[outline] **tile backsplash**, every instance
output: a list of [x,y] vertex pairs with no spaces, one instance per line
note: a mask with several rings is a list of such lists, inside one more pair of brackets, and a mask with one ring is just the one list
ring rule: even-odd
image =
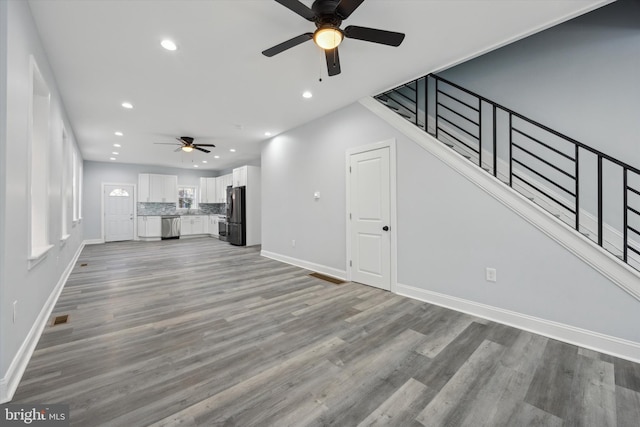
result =
[[[176,203],[145,203],[139,202],[137,205],[137,215],[141,216],[160,215],[167,215],[186,214],[186,210],[176,210]],[[226,211],[226,203],[204,204],[205,203],[199,205],[199,209],[193,209],[189,210],[189,214],[201,214],[205,215],[218,214],[224,214]]]

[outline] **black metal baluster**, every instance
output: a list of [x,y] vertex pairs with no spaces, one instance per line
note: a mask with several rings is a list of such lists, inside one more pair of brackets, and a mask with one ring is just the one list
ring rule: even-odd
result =
[[435,76],[435,130],[435,138],[439,140],[439,114],[438,110],[439,104],[439,84],[440,78],[437,76]]
[[479,99],[478,110],[479,119],[478,122],[478,165],[481,169],[482,167],[482,113],[482,107],[483,103],[481,99]]
[[580,196],[579,177],[579,147],[574,144],[575,150],[575,213],[575,227],[576,231],[580,232],[580,219],[579,208],[580,210],[579,203]]
[[598,156],[598,167],[597,171],[598,191],[598,245],[602,247],[603,245],[603,199],[602,176],[602,168],[603,158],[600,156]]
[[623,168],[623,260],[625,263],[628,262],[628,178],[627,176],[628,172],[627,168]]
[[493,173],[494,177],[497,177],[497,117],[496,119],[497,113],[497,108],[495,104],[493,104]]
[[512,117],[513,117],[511,113],[509,113],[509,186],[513,188],[513,149],[512,144],[513,146],[513,132]]

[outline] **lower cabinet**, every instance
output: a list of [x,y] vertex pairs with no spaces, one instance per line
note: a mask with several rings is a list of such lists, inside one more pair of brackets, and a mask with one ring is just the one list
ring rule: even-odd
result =
[[142,238],[161,238],[161,216],[138,216],[138,236]]
[[206,234],[205,228],[208,216],[194,215],[189,215],[187,216],[181,216],[181,229],[180,236],[199,235]]
[[208,233],[213,236],[218,237],[219,237],[219,219],[218,215],[211,215],[209,216],[209,220]]

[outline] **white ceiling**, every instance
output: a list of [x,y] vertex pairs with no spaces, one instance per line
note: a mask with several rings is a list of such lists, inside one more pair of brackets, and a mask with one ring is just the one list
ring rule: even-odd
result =
[[[291,37],[314,30],[313,24],[271,0],[28,0],[54,73],[71,123],[85,160],[108,161],[117,150],[116,162],[161,165],[190,168],[197,163],[201,169],[225,170],[258,158],[265,132],[281,133],[347,105],[423,75],[448,66],[610,2],[611,0],[366,0],[342,25],[359,25],[407,33],[402,46],[395,48],[346,38],[340,48],[342,74],[327,78],[324,56],[311,41],[268,59],[260,52]],[[173,152],[174,147],[153,143],[174,141],[175,136],[195,136],[196,142],[217,144],[210,154]],[[172,38],[180,48],[173,53],[159,46],[163,38]],[[125,111],[120,104],[130,100],[135,109]],[[311,99],[301,98],[305,89],[314,92]],[[120,137],[114,135],[115,130],[125,133]],[[114,142],[123,146],[115,150]],[[309,7],[313,1],[303,0]]]

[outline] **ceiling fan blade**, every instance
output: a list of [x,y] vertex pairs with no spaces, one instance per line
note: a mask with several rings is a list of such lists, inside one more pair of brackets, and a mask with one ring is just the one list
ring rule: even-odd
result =
[[268,57],[271,57],[284,51],[300,44],[313,38],[313,33],[305,33],[270,48],[262,52],[262,54]]
[[338,5],[336,9],[336,14],[342,19],[346,19],[362,4],[364,0],[342,0]]
[[201,146],[211,147],[215,147],[215,145],[213,144],[193,144],[194,147]]
[[282,5],[297,14],[310,21],[313,21],[315,18],[315,12],[299,1],[297,0],[274,0],[278,3]]
[[178,152],[182,150],[182,147],[178,147],[175,151],[174,149],[174,152]]
[[341,70],[339,57],[338,48],[336,48],[329,50],[325,50],[325,54],[327,63],[328,75],[333,76],[340,74]]
[[210,151],[199,147],[197,146],[193,146],[194,149],[207,153],[210,153]]
[[345,28],[344,33],[346,37],[351,38],[387,45],[398,47],[404,39],[405,34],[401,33],[358,26],[349,26]]

